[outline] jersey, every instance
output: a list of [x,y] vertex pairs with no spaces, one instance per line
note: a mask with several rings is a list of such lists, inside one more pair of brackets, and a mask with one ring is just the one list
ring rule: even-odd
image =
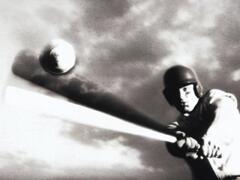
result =
[[222,154],[222,158],[207,158],[207,160],[215,174],[219,179],[230,177],[240,176],[240,115],[237,106],[237,100],[235,96],[229,93],[217,89],[213,89],[208,91],[205,95],[200,98],[197,104],[194,109],[189,116],[181,116],[177,121],[170,124],[169,128],[176,131],[181,131],[192,137],[198,141],[209,141],[217,145],[220,149]]

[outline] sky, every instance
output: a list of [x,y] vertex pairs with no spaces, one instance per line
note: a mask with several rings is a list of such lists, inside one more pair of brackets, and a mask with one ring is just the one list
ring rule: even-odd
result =
[[[162,94],[162,76],[167,68],[176,64],[186,65],[195,69],[205,89],[218,88],[234,93],[239,98],[238,84],[240,80],[239,52],[240,30],[239,11],[240,3],[236,1],[213,0],[209,1],[186,0],[182,1],[152,0],[53,0],[32,1],[22,0],[20,4],[17,0],[8,1],[0,0],[0,20],[1,24],[0,39],[0,45],[1,91],[7,85],[17,85],[23,87],[59,98],[61,97],[44,89],[29,83],[12,74],[11,67],[14,60],[29,56],[37,59],[43,48],[50,40],[57,38],[65,39],[73,45],[78,57],[78,65],[74,70],[72,76],[76,78],[84,78],[95,83],[140,111],[163,124],[169,124],[177,115],[176,111],[168,105]],[[0,173],[3,176],[21,179],[36,177],[42,178],[123,179],[180,179],[191,179],[190,171],[186,163],[169,155],[166,150],[163,142],[138,137],[90,127],[74,123],[69,120],[57,119],[35,115],[27,112],[23,115],[24,122],[15,127],[16,116],[10,117],[10,121],[2,120],[7,130],[2,134],[3,138],[12,133],[24,139],[31,137],[23,150],[30,153],[31,157],[26,154],[5,149],[1,156],[2,162]],[[33,138],[46,140],[45,134],[51,134],[52,139],[46,142],[46,152],[56,153],[56,158],[51,160],[52,155],[42,157],[38,154],[31,154],[32,150],[27,145],[31,144]],[[73,154],[76,158],[65,164],[72,152],[67,147],[62,152],[55,148],[51,151],[51,143],[61,148],[61,143],[72,148]],[[33,72],[30,64],[23,69],[27,72]],[[40,68],[35,67],[36,72],[30,76],[41,74]],[[33,132],[45,131],[32,137]],[[82,152],[82,156],[78,155],[78,151]],[[9,114],[7,109],[3,114]],[[21,133],[25,130],[29,133]],[[39,177],[40,173],[44,177]]]

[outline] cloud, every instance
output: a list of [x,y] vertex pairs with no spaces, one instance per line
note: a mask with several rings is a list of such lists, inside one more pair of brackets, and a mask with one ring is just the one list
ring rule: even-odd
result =
[[129,5],[128,1],[127,0],[119,1],[115,0],[109,1],[108,0],[98,1],[91,0],[89,1],[83,1],[79,4],[84,6],[84,16],[83,14],[84,23],[83,25],[91,30],[92,30],[97,33],[108,31],[110,31],[114,29],[114,25],[117,21],[117,19],[122,17],[128,11]]
[[21,157],[21,153],[18,154],[4,153],[1,152],[1,158],[0,156],[1,162],[1,171],[0,169],[1,178],[8,179],[33,179],[31,178],[37,179],[48,178],[52,176],[51,169],[45,162],[37,161],[33,159],[29,159],[23,158]]
[[[71,10],[71,4],[69,1],[68,3],[64,2],[54,1],[51,3],[44,1],[36,3],[25,0],[20,4],[16,1],[6,2],[2,3],[1,7],[5,7],[4,14],[7,14],[8,20],[5,24],[6,27],[10,29],[10,31],[13,34],[11,38],[17,40],[19,47],[28,48],[34,48],[34,50],[38,50],[40,46],[50,39],[59,35],[60,35],[59,29],[63,29],[69,22],[72,17],[69,12],[73,12]],[[61,17],[57,22],[56,17]],[[58,7],[56,8],[55,4],[58,4]],[[10,9],[10,11],[6,11],[6,9]],[[26,6],[31,7],[26,9]],[[56,23],[60,21],[62,23]],[[18,6],[15,5],[18,4]],[[48,16],[48,18],[45,17]]]
[[[79,131],[75,134],[77,137],[86,136],[90,142],[93,137],[90,133],[86,134],[84,130],[84,127],[77,124],[73,124],[68,121],[64,121],[50,117],[38,115],[18,109],[2,109],[1,114],[4,117],[1,121],[1,133],[0,135],[3,140],[1,144],[1,169],[6,171],[0,171],[3,175],[10,176],[8,173],[13,172],[12,176],[21,178],[22,176],[28,178],[36,176],[43,178],[56,177],[88,177],[97,176],[102,178],[107,177],[120,177],[123,173],[127,178],[136,176],[138,171],[149,171],[142,164],[139,157],[140,153],[137,149],[132,148],[123,144],[126,139],[120,135],[113,137],[111,137],[111,132],[108,136],[112,139],[101,138],[93,139],[92,144],[87,144],[79,137],[77,141],[65,135],[73,128],[79,127]],[[93,133],[96,131],[91,131],[90,126],[88,131]],[[72,171],[71,175],[68,174]],[[20,171],[15,171],[17,169]]]
[[239,69],[235,71],[231,74],[233,82],[234,81],[239,81],[240,79],[240,70]]
[[[162,146],[165,144],[158,141],[154,141],[146,138],[135,136],[114,132],[96,128],[83,126],[75,124],[69,123],[69,128],[64,131],[63,134],[64,136],[74,140],[79,143],[82,143],[96,147],[105,147],[109,145],[113,145],[114,151],[118,151],[118,147],[123,150],[126,149],[122,147],[126,147],[131,148],[121,153],[124,153],[124,156],[129,154],[127,152],[135,151],[135,154],[138,154],[138,158],[141,169],[145,174],[149,174],[150,178],[154,174],[158,173],[162,176],[169,173],[168,165],[169,167],[169,160],[167,156],[160,156],[166,153],[166,149]],[[179,161],[179,162],[172,166],[172,171],[179,169],[179,165],[183,162]],[[159,161],[155,160],[159,157]],[[132,162],[128,162],[130,166]],[[124,169],[126,168],[122,167]]]
[[[218,60],[216,57],[215,44],[210,34],[213,30],[214,32],[217,25],[218,17],[224,13],[224,7],[221,3],[216,6],[216,3],[212,2],[202,2],[192,1],[182,6],[177,10],[174,18],[173,19],[171,28],[164,30],[159,33],[159,37],[168,45],[167,48],[171,50],[168,56],[162,60],[161,64],[165,66],[170,66],[173,64],[184,64],[184,65],[196,67],[200,65],[203,68],[207,68],[211,67],[212,72],[213,71],[220,68]],[[208,64],[210,66],[205,66],[204,64]]]

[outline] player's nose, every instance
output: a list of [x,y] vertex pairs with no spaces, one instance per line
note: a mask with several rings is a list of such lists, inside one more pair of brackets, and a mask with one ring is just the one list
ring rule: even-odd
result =
[[179,98],[181,103],[187,102],[186,101],[186,94],[184,92],[180,91],[179,94]]

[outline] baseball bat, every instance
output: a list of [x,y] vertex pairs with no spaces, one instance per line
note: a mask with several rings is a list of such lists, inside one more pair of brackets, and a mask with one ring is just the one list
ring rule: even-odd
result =
[[129,122],[167,135],[174,136],[174,133],[173,133],[163,125],[142,113],[137,110],[129,105],[128,103],[124,102],[117,97],[101,88],[95,84],[89,81],[82,77],[75,75],[69,74],[61,76],[55,76],[48,73],[44,71],[41,67],[39,63],[38,58],[35,54],[30,51],[21,51],[16,57],[12,67],[12,70],[14,74],[33,83],[41,86],[64,96],[70,99],[75,103],[89,107],[99,111],[101,111]]
[[16,109],[22,113],[43,115],[45,117],[52,117],[74,122],[75,123],[79,123],[90,126],[97,127],[114,131],[130,134],[141,136],[157,140],[169,142],[175,142],[175,137],[170,135],[152,130],[148,128],[142,127],[126,121],[122,119],[94,109],[78,104],[64,100],[52,97],[36,92],[14,86],[6,86],[4,94],[3,103],[6,108]]

